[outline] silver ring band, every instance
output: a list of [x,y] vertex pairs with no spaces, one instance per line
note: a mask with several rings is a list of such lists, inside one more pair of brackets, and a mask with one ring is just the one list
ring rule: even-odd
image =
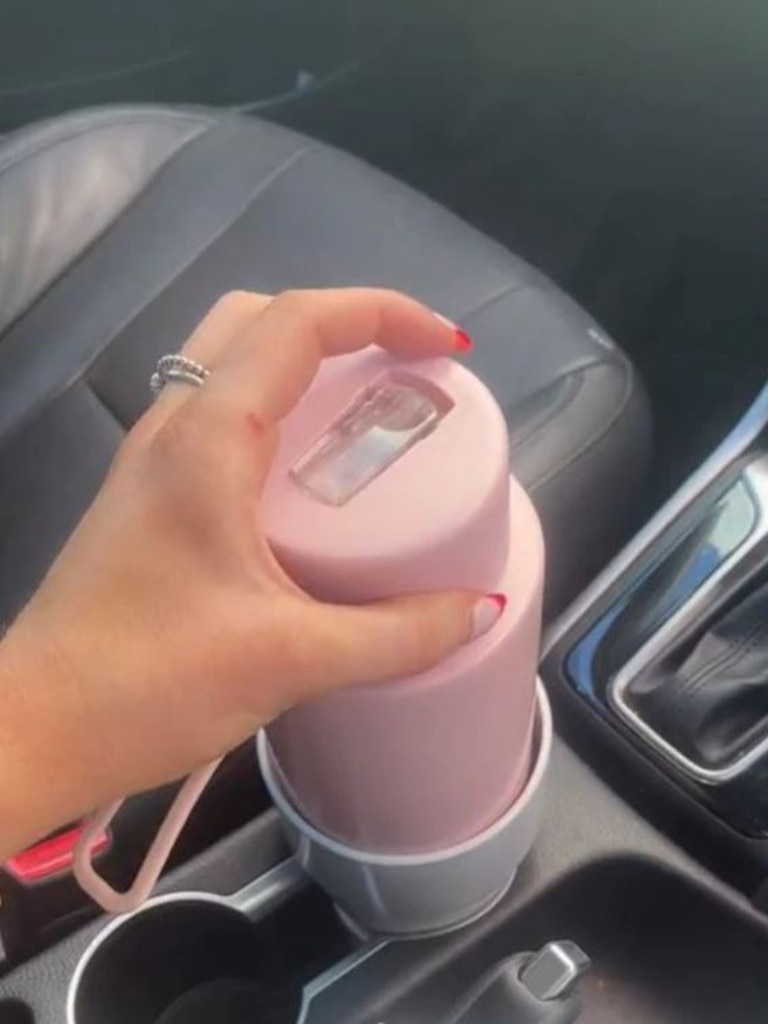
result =
[[180,354],[168,354],[163,356],[158,360],[155,371],[150,378],[150,389],[156,398],[168,383],[183,383],[197,387],[202,386],[210,376],[210,371],[201,364]]

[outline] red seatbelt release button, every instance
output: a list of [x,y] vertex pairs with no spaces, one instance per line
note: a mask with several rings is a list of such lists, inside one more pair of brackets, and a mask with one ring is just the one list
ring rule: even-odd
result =
[[[4,865],[6,871],[20,883],[28,885],[45,881],[55,876],[71,871],[74,860],[74,850],[83,830],[83,825],[78,825],[44,840],[9,858]],[[105,831],[95,837],[91,847],[92,856],[96,856],[106,850],[110,844],[110,835]]]

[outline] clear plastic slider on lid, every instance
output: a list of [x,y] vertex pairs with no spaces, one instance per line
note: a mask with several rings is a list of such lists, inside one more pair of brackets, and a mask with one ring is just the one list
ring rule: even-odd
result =
[[290,472],[292,479],[314,498],[328,505],[342,506],[391,466],[407,451],[432,432],[453,405],[447,397],[414,377],[395,377],[387,375],[364,390],[296,462]]

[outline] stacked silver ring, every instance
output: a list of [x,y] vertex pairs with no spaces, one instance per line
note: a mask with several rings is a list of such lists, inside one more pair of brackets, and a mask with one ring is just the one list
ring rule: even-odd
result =
[[150,378],[150,388],[154,396],[158,395],[168,383],[183,383],[198,387],[202,386],[210,375],[210,371],[199,363],[180,354],[168,354],[163,356],[158,360],[155,371]]

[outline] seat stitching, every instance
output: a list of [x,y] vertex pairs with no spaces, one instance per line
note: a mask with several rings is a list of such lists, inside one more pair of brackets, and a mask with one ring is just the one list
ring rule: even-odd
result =
[[[296,151],[262,180],[244,205],[240,207],[236,214],[216,232],[205,246],[180,265],[168,282],[162,284],[161,288],[150,296],[139,309],[131,314],[129,319],[124,321],[114,329],[110,343],[125,326],[139,316],[158,296],[171,287],[175,281],[222,237],[244,213],[263,197],[267,190],[281,178],[290,169],[318,147],[310,144]],[[89,366],[107,349],[108,345],[94,357]]]
[[620,364],[624,374],[624,381],[625,385],[621,400],[614,414],[596,431],[584,442],[558,464],[527,485],[528,492],[534,492],[557,476],[572,465],[593,448],[608,433],[624,414],[629,404],[632,395],[635,375],[633,367],[627,359],[621,357]]
[[468,310],[459,314],[458,319],[464,321],[484,310],[509,295],[527,288],[531,286],[529,282],[521,282],[507,285],[506,285],[489,294]]
[[553,402],[548,410],[519,432],[517,439],[510,444],[510,453],[520,454],[532,441],[537,439],[540,432],[547,427],[574,402],[584,386],[584,370],[589,367],[582,367],[565,375],[564,382],[570,389],[558,396],[557,401]]
[[[201,132],[196,135],[185,139],[155,168],[146,177],[144,182],[106,224],[86,244],[83,248],[72,254],[69,259],[58,268],[51,281],[38,293],[29,297],[26,302],[11,318],[8,322],[0,323],[0,335],[6,335],[28,311],[35,302],[39,302],[77,263],[84,259],[115,225],[129,212],[144,193],[147,187],[192,143],[198,140],[203,133]],[[22,157],[5,167],[0,164],[0,176],[23,159],[30,155],[35,156],[49,148],[76,136],[73,135],[52,140],[48,146],[40,148],[33,153],[27,153]],[[143,119],[125,117],[124,124],[132,121],[144,123]],[[84,134],[89,128],[74,134]],[[208,131],[216,123],[211,122]],[[189,119],[194,124],[194,119]]]
[[[617,351],[615,360],[621,367],[624,375],[625,387],[619,406],[608,422],[561,462],[547,471],[526,486],[529,491],[534,491],[548,482],[571,465],[600,441],[623,415],[630,401],[634,379],[633,365]],[[596,358],[591,364],[587,363],[567,376],[579,377],[578,385],[564,403],[556,403],[552,410],[545,419],[526,432],[524,438],[510,447],[510,454],[518,454],[538,437],[541,431],[550,425],[573,405],[581,393],[586,382],[586,374],[594,367],[607,365],[605,360]],[[525,289],[540,290],[545,292],[552,289],[537,286],[536,282],[525,281],[518,284],[510,285],[492,294],[470,310],[459,317],[463,321],[508,295]]]
[[[144,115],[126,115],[122,118],[104,122],[96,125],[92,122],[82,125],[66,134],[60,134],[52,138],[42,141],[38,146],[22,147],[22,150],[4,161],[0,161],[0,175],[4,174],[22,162],[72,140],[95,130],[112,127],[118,124],[122,125],[141,124],[149,122],[161,123],[166,120],[172,120],[178,123],[186,122],[210,129],[217,123],[214,119],[206,119],[184,114],[174,115],[169,115],[150,114]],[[10,144],[6,138],[5,144]]]
[[130,427],[117,412],[110,402],[97,386],[88,377],[82,376],[81,380],[97,402],[123,432],[127,433]]
[[269,188],[283,177],[291,168],[317,149],[318,145],[308,145],[296,151],[262,180],[243,206],[225,223],[219,229],[203,247],[178,266],[176,272],[155,291],[136,309],[125,319],[114,327],[108,340],[83,366],[80,372],[82,377],[86,376],[91,367],[98,361],[126,326],[138,317],[164,292],[172,287],[175,282],[223,236],[244,213],[263,197]]
[[[143,313],[143,311],[167,289],[214,244],[220,239],[247,210],[264,195],[268,188],[278,180],[294,165],[319,148],[316,143],[297,150],[261,182],[245,203],[221,227],[206,244],[177,269],[168,281],[164,282],[118,324],[114,325],[98,350],[85,354],[76,372],[76,379],[84,379],[92,367],[106,351],[125,327]],[[40,404],[27,410],[25,415],[11,425],[11,430],[0,437],[0,444],[6,444],[23,424],[40,412]],[[75,266],[84,259],[98,241],[94,239],[94,243],[81,253],[49,287],[46,291],[54,287]],[[58,388],[44,396],[46,403],[61,392],[62,388]],[[116,220],[108,230],[115,229]]]

